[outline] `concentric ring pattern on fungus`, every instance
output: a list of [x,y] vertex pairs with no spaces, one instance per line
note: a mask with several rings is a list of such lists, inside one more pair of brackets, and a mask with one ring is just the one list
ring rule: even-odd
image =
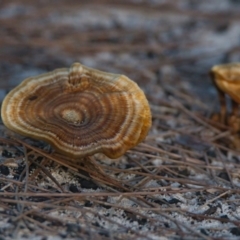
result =
[[3,101],[1,113],[4,124],[13,131],[22,135],[45,141],[49,143],[59,152],[67,156],[75,158],[79,158],[92,155],[96,153],[102,153],[111,158],[117,158],[122,155],[129,149],[135,146],[145,138],[151,125],[151,114],[148,102],[143,92],[136,83],[125,76],[116,74],[108,73],[89,68],[84,66],[79,63],[75,63],[69,68],[57,69],[51,72],[27,79],[9,93]]

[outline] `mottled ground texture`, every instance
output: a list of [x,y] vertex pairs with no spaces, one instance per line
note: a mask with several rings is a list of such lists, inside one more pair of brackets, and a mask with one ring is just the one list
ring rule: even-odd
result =
[[233,148],[231,130],[223,126],[218,127],[208,120],[211,115],[219,110],[217,95],[208,75],[209,69],[216,64],[240,60],[240,0],[122,0],[118,1],[110,0],[77,1],[71,0],[36,1],[24,0],[0,0],[0,102],[4,98],[5,94],[24,79],[60,67],[69,67],[73,62],[78,61],[88,66],[107,71],[124,74],[136,81],[145,92],[150,103],[153,117],[153,125],[146,140],[117,160],[111,161],[103,156],[94,156],[96,163],[91,166],[80,162],[73,162],[53,153],[52,148],[45,143],[15,135],[0,124],[0,239],[32,239],[36,240],[83,239],[141,239],[158,240],[201,239],[236,240],[240,238],[240,151]]

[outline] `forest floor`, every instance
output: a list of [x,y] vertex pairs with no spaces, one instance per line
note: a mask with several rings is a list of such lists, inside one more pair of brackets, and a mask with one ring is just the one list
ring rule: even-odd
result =
[[74,62],[80,62],[85,65],[105,71],[124,74],[138,83],[145,93],[149,101],[153,119],[152,126],[146,140],[117,160],[110,160],[101,155],[94,156],[98,168],[102,169],[105,174],[87,169],[79,162],[70,162],[60,156],[54,156],[50,147],[45,143],[15,135],[6,129],[1,122],[0,127],[0,239],[95,239],[147,239],[160,240],[173,239],[236,240],[240,238],[240,151],[233,147],[231,129],[215,124],[209,120],[211,115],[220,111],[217,95],[208,73],[212,66],[221,63],[240,61],[240,1],[235,0],[158,0],[126,1],[96,0],[88,1],[60,0],[56,1],[2,0],[0,4],[0,102],[6,93],[26,78],[61,67],[68,67]]

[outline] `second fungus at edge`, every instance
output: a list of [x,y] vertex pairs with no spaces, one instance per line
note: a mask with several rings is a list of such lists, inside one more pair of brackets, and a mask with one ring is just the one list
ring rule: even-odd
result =
[[[210,74],[218,92],[220,104],[221,105],[220,114],[220,120],[222,123],[226,123],[227,117],[227,107],[225,95],[226,94],[231,98],[232,104],[231,118],[235,121],[235,120],[238,116],[238,112],[240,101],[240,63],[227,63],[229,64],[224,64],[213,66],[210,72]],[[238,125],[237,128],[239,128]]]

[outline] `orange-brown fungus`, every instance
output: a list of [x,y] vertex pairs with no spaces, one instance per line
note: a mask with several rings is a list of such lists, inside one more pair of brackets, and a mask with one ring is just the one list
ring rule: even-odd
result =
[[[223,123],[227,123],[229,125],[235,125],[232,127],[238,130],[240,126],[239,127],[238,113],[240,101],[240,63],[230,63],[228,64],[217,65],[212,68],[210,72],[212,79],[218,91],[219,98],[221,107],[220,117],[220,121]],[[232,110],[231,115],[227,120],[227,110],[226,103],[225,94],[229,95],[232,101]]]
[[151,114],[148,102],[143,92],[136,83],[125,76],[116,74],[108,73],[89,68],[84,66],[79,63],[75,63],[69,68],[64,68],[24,80],[23,82],[9,93],[3,101],[1,114],[4,124],[10,129],[20,134],[37,139],[43,140],[55,147],[58,152],[70,157],[79,158],[97,153],[102,153],[111,158],[116,158],[120,156],[143,140],[146,136],[151,125]]

